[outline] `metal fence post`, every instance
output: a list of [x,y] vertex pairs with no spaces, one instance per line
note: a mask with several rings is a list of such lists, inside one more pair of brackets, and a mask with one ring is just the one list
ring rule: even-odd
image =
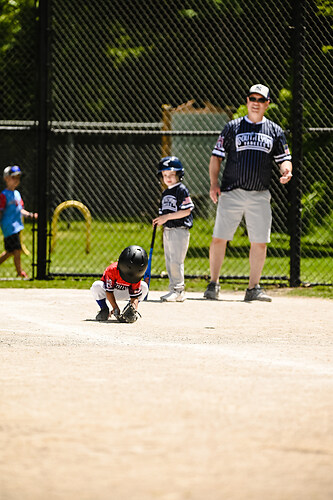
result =
[[305,32],[305,6],[306,0],[293,0],[293,30],[292,34],[293,62],[293,82],[292,93],[293,97],[292,108],[292,148],[293,170],[293,178],[290,187],[290,200],[291,204],[290,211],[290,286],[295,287],[300,285],[300,267],[301,261],[300,257],[301,247],[301,200],[302,192],[303,134],[303,107],[304,85],[304,54]]
[[38,197],[37,201],[38,211],[37,259],[37,279],[46,279],[47,247],[47,202],[48,198],[47,187],[47,168],[48,156],[47,152],[48,134],[48,59],[49,45],[48,34],[49,12],[49,0],[40,0],[39,5],[39,79],[38,124],[38,145],[37,158],[38,184],[37,189]]

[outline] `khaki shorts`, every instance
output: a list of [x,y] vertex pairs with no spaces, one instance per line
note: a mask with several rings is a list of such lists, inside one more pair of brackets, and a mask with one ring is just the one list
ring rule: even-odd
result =
[[270,202],[271,196],[269,190],[261,191],[248,191],[240,189],[236,189],[228,192],[222,192],[218,201],[213,237],[228,240],[232,240],[235,232],[240,223],[243,216],[244,216],[250,242],[257,243],[270,243],[271,223],[272,219]]

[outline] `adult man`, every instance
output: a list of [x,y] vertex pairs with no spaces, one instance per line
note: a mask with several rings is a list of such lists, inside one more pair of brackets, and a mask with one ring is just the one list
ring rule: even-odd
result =
[[[280,166],[280,182],[285,185],[292,177],[292,168],[291,157],[285,137],[281,127],[263,116],[270,104],[270,95],[268,87],[258,83],[250,88],[247,98],[248,115],[229,122],[224,128],[213,150],[209,166],[210,184],[210,196],[214,204],[218,202],[216,218],[210,250],[210,266],[211,280],[204,294],[205,299],[217,300],[219,295],[219,277],[225,254],[227,241],[232,240],[235,232],[244,215],[250,243],[249,261],[250,265],[249,283],[245,295],[244,301],[260,300],[265,301],[272,301],[259,284],[260,279],[266,256],[267,243],[270,242],[271,218],[270,195],[269,188],[273,160]],[[220,188],[218,178],[222,161],[227,155],[227,159]]]

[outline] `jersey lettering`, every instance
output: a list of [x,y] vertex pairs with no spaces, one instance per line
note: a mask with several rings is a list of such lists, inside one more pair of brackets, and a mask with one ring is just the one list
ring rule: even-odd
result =
[[267,135],[259,133],[244,133],[236,135],[235,141],[236,145],[236,152],[252,149],[250,150],[256,150],[265,152],[270,153],[273,147],[273,138]]
[[166,195],[168,196],[164,196],[162,200],[162,211],[167,210],[174,212],[178,211],[177,210],[177,200],[174,196]]

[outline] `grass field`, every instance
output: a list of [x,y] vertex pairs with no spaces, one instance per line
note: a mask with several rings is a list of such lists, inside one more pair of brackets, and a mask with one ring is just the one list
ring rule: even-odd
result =
[[[99,276],[110,262],[116,260],[126,244],[139,244],[149,251],[152,232],[150,223],[134,222],[93,221],[89,242],[89,252],[86,251],[88,241],[84,220],[69,221],[64,219],[59,221],[56,238],[50,257],[50,275],[91,275]],[[320,227],[302,238],[301,257],[301,280],[304,285],[311,284],[320,285],[324,284],[333,285],[333,237],[329,228]],[[191,240],[185,263],[185,273],[187,277],[187,286],[196,292],[196,287],[202,288],[206,287],[199,281],[191,278],[198,276],[206,279],[200,280],[205,283],[209,276],[209,247],[215,219],[197,219],[191,231]],[[289,235],[273,232],[269,246],[262,281],[266,285],[287,286],[290,271],[289,244]],[[222,284],[233,281],[230,286],[234,287],[246,285],[249,270],[248,261],[249,242],[244,227],[239,227],[233,241],[228,244],[227,255],[222,270]],[[159,228],[156,236],[151,273],[156,277],[166,272],[165,268],[161,228]],[[27,223],[23,235],[23,241],[30,254],[22,254],[22,266],[32,277],[32,234],[30,225]],[[13,260],[10,259],[0,266],[0,279],[15,277]],[[152,284],[163,289],[167,287],[167,279],[153,279]],[[73,280],[65,280],[66,286]],[[1,240],[0,252],[3,244]]]

